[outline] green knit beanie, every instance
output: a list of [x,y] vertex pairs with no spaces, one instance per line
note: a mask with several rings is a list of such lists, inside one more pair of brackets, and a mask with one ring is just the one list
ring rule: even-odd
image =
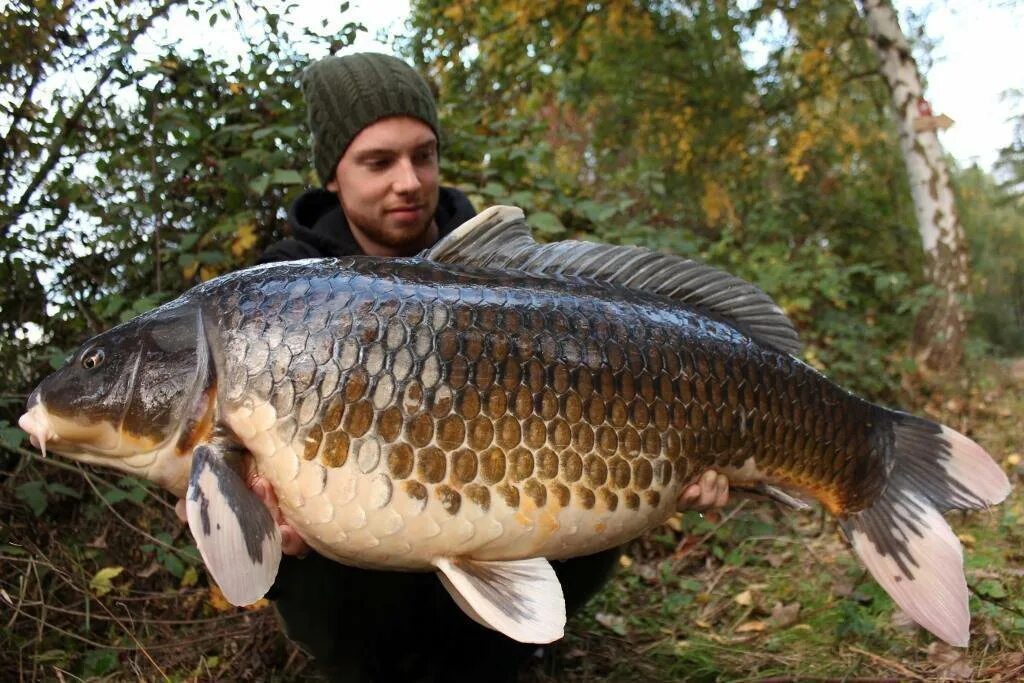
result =
[[420,120],[430,127],[440,141],[436,106],[430,90],[421,76],[401,59],[384,54],[360,53],[341,57],[329,56],[309,66],[303,73],[302,84],[308,112],[308,121],[312,134],[312,145],[314,166],[324,186],[333,179],[338,162],[356,135],[368,126],[383,118],[393,116],[409,116]]

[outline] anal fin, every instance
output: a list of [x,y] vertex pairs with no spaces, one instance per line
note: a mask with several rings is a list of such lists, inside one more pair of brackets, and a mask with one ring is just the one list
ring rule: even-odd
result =
[[563,637],[566,618],[564,598],[559,580],[547,559],[538,558],[510,561],[478,561],[462,558],[440,558],[434,562],[443,584],[463,611],[477,622],[520,642],[531,643],[550,643]]
[[276,576],[281,558],[281,536],[270,512],[225,458],[225,453],[208,444],[195,447],[186,501],[186,514],[190,528],[206,566],[229,602],[239,606],[256,602],[269,590]]

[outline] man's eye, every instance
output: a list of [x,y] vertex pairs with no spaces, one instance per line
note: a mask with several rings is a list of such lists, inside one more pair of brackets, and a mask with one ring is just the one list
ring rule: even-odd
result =
[[389,165],[389,161],[382,159],[374,159],[366,162],[367,167],[372,170],[385,170]]

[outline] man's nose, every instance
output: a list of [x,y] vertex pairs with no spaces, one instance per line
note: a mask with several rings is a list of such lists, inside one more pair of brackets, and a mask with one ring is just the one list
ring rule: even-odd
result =
[[396,167],[395,191],[399,193],[407,193],[416,191],[420,188],[421,183],[415,167],[410,159],[401,159]]

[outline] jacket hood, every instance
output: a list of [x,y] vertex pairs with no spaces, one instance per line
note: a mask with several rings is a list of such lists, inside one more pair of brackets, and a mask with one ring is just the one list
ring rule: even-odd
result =
[[[293,239],[309,244],[324,256],[341,256],[363,253],[353,236],[336,195],[328,190],[319,188],[310,190],[301,195],[290,207],[288,217]],[[440,187],[439,199],[435,217],[441,237],[446,235],[476,214],[475,210],[464,193],[454,188]]]

